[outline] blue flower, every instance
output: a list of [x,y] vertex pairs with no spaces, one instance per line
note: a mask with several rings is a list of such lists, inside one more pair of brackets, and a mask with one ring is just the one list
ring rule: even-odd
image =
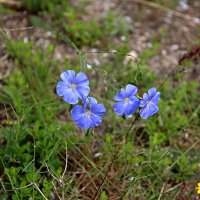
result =
[[120,92],[116,94],[114,98],[114,99],[119,102],[113,105],[115,112],[119,115],[130,115],[134,113],[139,107],[140,103],[140,100],[135,96],[138,90],[136,86],[129,84],[128,84],[125,89],[123,87]]
[[140,107],[142,107],[142,108],[139,113],[140,113],[140,116],[144,119],[146,119],[154,114],[158,112],[159,109],[157,103],[158,105],[158,102],[160,98],[160,92],[157,92],[156,88],[152,88],[148,90],[148,94],[146,93],[143,94],[143,98],[140,103]]
[[85,130],[86,130],[89,128],[95,127],[99,125],[102,121],[102,115],[106,112],[105,108],[103,104],[98,104],[96,99],[92,97],[88,97],[85,101],[83,107],[82,107],[78,105],[74,106],[73,110],[72,111],[72,118],[79,127]]
[[64,72],[63,72],[60,77],[61,77],[62,81],[59,81],[56,88],[57,93],[59,96],[63,96],[64,101],[70,104],[77,104],[79,99],[84,100],[88,95],[90,91],[89,85],[89,81],[86,75],[82,72],[79,72],[75,77],[75,72],[72,70],[68,70]]

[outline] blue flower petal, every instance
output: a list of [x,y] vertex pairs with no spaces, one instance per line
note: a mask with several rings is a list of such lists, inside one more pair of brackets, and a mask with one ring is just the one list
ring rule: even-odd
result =
[[65,83],[61,81],[59,81],[56,87],[56,91],[59,96],[63,96],[68,92],[68,88],[69,89],[71,88]]
[[115,111],[118,115],[123,115],[124,113],[124,108],[125,110],[124,106],[124,102],[122,101],[114,104],[113,103],[113,107]]
[[122,90],[114,96],[114,98],[116,101],[120,101],[124,100],[124,98],[128,97],[126,95],[126,91],[124,89],[120,89]]
[[68,70],[64,72],[63,72],[60,77],[61,77],[61,78],[66,84],[70,85],[74,83],[75,83],[75,71],[73,70]]
[[141,109],[139,113],[140,113],[140,115],[143,119],[147,119],[147,118],[152,116],[153,114],[157,113],[159,109],[157,105],[153,104],[149,105],[148,103],[148,105]]
[[147,106],[143,108],[139,111],[140,116],[144,119],[147,119],[149,116],[149,106]]
[[126,103],[124,103],[124,113],[122,114],[126,115],[130,115],[134,113],[131,111],[134,111],[134,107],[132,103],[128,102]]
[[91,107],[91,105],[96,104],[97,104],[97,100],[93,97],[87,97],[87,98],[83,100],[83,105],[84,103],[83,107],[86,108],[88,107],[88,103]]
[[74,104],[78,103],[79,98],[82,100],[84,100],[88,95],[90,91],[90,89],[88,85],[89,83],[89,81],[86,75],[82,72],[79,72],[76,77],[75,75],[75,71],[73,70],[68,70],[64,72],[63,72],[60,77],[64,82],[59,81],[56,88],[57,94],[60,96],[64,96],[64,98],[63,98],[66,102],[70,104]]
[[119,101],[119,103],[114,104],[113,107],[115,111],[118,115],[124,115],[122,114],[128,115],[132,114],[139,108],[140,100],[134,95],[136,94],[138,90],[136,86],[129,84],[128,84],[125,89],[121,89],[120,93],[116,94],[114,98],[117,101]]
[[102,121],[102,118],[99,116],[92,114],[91,113],[90,118],[91,122],[90,127],[95,127],[99,125]]
[[85,115],[85,110],[80,106],[77,105],[73,107],[71,115],[73,120],[76,121],[83,117],[84,113]]
[[64,101],[70,104],[77,104],[78,102],[78,95],[76,89],[69,88],[66,92],[66,95],[65,93],[63,100],[64,98]]
[[91,112],[96,115],[99,116],[101,116],[106,113],[106,110],[103,104],[94,104],[92,105],[91,106]]
[[[81,108],[83,107],[77,105],[75,106],[74,107],[72,111],[72,118],[79,127],[85,130],[91,127],[95,127],[99,125],[102,121],[101,115],[103,115],[105,110],[103,104],[93,104],[91,107],[90,114],[85,108]],[[96,102],[96,99],[92,97],[90,97],[91,100]],[[93,106],[93,110],[92,108]]]
[[138,88],[136,86],[129,84],[126,86],[126,93],[128,98],[136,94],[138,90]]
[[90,117],[85,114],[86,115],[83,115],[80,119],[75,121],[78,126],[83,129],[86,130],[91,127],[91,121]]
[[76,89],[72,89],[72,88],[67,86],[65,82],[59,81],[56,88],[57,94],[60,96],[64,96],[63,98],[65,102],[69,103],[70,104],[74,104],[78,103],[78,95]]
[[148,90],[148,92],[149,100],[153,98],[155,96],[156,92],[157,91],[155,87],[154,87]]
[[89,115],[88,116],[85,112],[85,109],[80,106],[76,105],[76,107],[75,105],[72,111],[72,115],[71,113],[72,118],[79,127],[85,130],[89,128],[91,123],[91,121]]
[[155,96],[151,99],[151,101],[152,103],[157,104],[160,98],[160,92],[156,92]]
[[130,101],[126,103],[125,102],[124,109],[124,115],[130,115],[136,112],[136,111],[139,107],[140,103],[140,100],[136,97],[132,97]]
[[85,103],[89,104],[88,103],[92,105],[97,104],[97,100],[93,97],[87,97],[87,98],[85,102]]
[[81,100],[85,100],[85,99],[88,95],[90,91],[90,90],[89,86],[79,86],[81,85],[77,86],[76,90],[77,90],[78,95]]
[[89,80],[86,75],[82,72],[79,72],[76,77],[76,85],[79,86],[84,86],[89,84]]
[[151,115],[149,116],[151,116],[158,112],[159,111],[159,107],[155,104],[153,104],[150,106],[150,110],[149,108]]
[[145,93],[143,94],[143,98],[140,102],[140,107],[144,107],[148,101],[149,99],[148,95],[149,94]]
[[147,119],[147,118],[152,116],[153,114],[157,113],[159,109],[157,105],[160,98],[160,92],[157,92],[156,88],[152,88],[148,90],[148,95],[145,93],[144,92],[143,98],[140,103],[140,107],[142,107],[142,108],[139,113],[140,113],[140,115],[143,119]]

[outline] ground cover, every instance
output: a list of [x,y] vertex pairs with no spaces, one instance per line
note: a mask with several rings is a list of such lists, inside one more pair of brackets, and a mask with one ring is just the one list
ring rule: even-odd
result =
[[[2,199],[103,199],[198,199],[196,188],[199,178],[199,100],[199,33],[198,14],[199,5],[193,1],[186,3],[189,9],[181,10],[181,4],[177,1],[157,2],[153,1],[154,5],[160,5],[183,14],[191,16],[194,21],[188,20],[181,16],[171,15],[159,8],[153,8],[147,4],[139,4],[127,0],[123,1],[100,1],[47,2],[47,6],[26,4],[24,11],[17,11],[1,7],[0,58],[0,121],[1,127],[0,131],[1,159],[0,165],[1,187],[0,194]],[[84,72],[89,78],[92,95],[105,105],[107,112],[101,125],[89,131],[84,131],[77,127],[70,116],[71,106],[65,103],[56,93],[56,86],[62,72],[70,69]],[[112,108],[114,95],[128,84],[138,85],[140,96],[150,88],[155,86],[161,93],[161,99],[159,103],[159,113],[146,120],[140,119],[131,127],[136,115],[125,117],[116,116]]]

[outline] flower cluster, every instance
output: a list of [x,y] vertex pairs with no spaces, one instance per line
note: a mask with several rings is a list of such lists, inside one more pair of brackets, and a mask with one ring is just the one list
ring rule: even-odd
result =
[[[85,130],[98,126],[102,121],[102,116],[107,112],[103,104],[98,104],[96,98],[88,96],[90,91],[89,80],[83,72],[79,72],[76,76],[75,71],[71,70],[67,70],[60,75],[62,81],[59,81],[56,88],[57,94],[62,97],[64,101],[70,104],[74,105],[71,114],[72,118],[79,127]],[[115,95],[113,99],[118,102],[113,104],[114,111],[119,115],[131,115],[139,109],[139,113],[142,118],[146,119],[151,116],[158,112],[159,108],[158,107],[158,103],[160,96],[160,92],[157,92],[156,88],[152,88],[148,90],[148,93],[144,93],[142,99],[136,96],[138,89],[135,85],[128,84],[126,87],[121,89],[120,92]],[[83,105],[77,105],[79,102],[80,99]]]
[[[76,76],[74,71],[72,70],[68,70],[64,72],[60,76],[62,80],[63,81],[59,81],[57,85],[56,90],[58,95],[63,97],[64,101],[70,104],[75,105],[72,110],[71,114],[72,118],[79,127],[85,130],[89,128],[95,127],[99,125],[102,121],[102,117],[105,112],[106,112],[105,108],[103,104],[98,104],[96,99],[92,97],[88,97],[90,91],[89,84],[89,80],[86,75],[82,72],[79,72]],[[83,106],[76,105],[74,104],[78,104],[80,98],[81,102],[82,100]]]
[[142,99],[139,99],[136,95],[138,89],[136,86],[129,84],[128,84],[125,89],[123,87],[120,92],[116,94],[114,98],[119,103],[115,103],[113,106],[113,107],[115,111],[118,115],[130,115],[136,112],[137,109],[140,108],[139,115],[144,119],[146,119],[151,116],[158,112],[159,108],[158,107],[158,103],[160,96],[160,92],[157,92],[156,88],[152,88],[148,90],[148,93],[144,93]]

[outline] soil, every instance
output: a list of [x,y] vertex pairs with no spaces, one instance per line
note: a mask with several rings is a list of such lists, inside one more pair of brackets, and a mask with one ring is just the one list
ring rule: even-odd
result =
[[[141,54],[144,50],[152,47],[152,40],[156,38],[160,39],[160,46],[157,51],[156,55],[151,57],[148,61],[149,65],[149,69],[154,71],[159,74],[169,72],[178,65],[179,61],[183,56],[185,54],[190,52],[195,47],[200,46],[199,42],[200,34],[200,2],[197,0],[190,1],[180,0],[178,6],[170,10],[164,11],[158,7],[154,8],[145,3],[138,3],[134,0],[128,0],[124,1],[120,0],[109,0],[111,1],[103,0],[102,1],[94,0],[85,7],[86,13],[82,20],[90,20],[96,16],[101,17],[105,15],[108,11],[113,10],[119,13],[120,17],[125,19],[130,26],[133,27],[130,33],[130,45],[133,49],[130,53],[136,57]],[[21,27],[27,27],[31,26],[29,19],[30,15],[25,11],[17,12],[10,14],[0,14],[0,24],[2,28],[7,29],[7,35],[13,39],[17,40],[21,39],[25,42],[30,40],[34,40],[36,44],[42,48],[47,48],[48,44],[52,43],[54,37],[50,31],[46,31],[38,27],[34,27],[30,29],[18,29]],[[12,60],[9,60],[4,48],[4,44],[3,40],[0,40],[0,80],[9,76],[13,66]],[[54,56],[54,59],[62,60],[68,58],[73,58],[76,56],[73,50],[60,43],[56,45]],[[198,52],[196,56],[198,60],[193,67],[195,67],[195,79],[200,80],[199,75],[199,62],[200,52]],[[71,1],[74,6],[79,4],[81,0]],[[120,38],[116,38],[120,43],[120,40],[124,40],[124,36],[120,36]],[[97,63],[98,60],[93,55],[93,61]],[[164,36],[160,38],[161,32],[164,32]],[[48,19],[44,19],[47,23],[48,23]],[[92,49],[92,47],[86,47],[88,48]]]

